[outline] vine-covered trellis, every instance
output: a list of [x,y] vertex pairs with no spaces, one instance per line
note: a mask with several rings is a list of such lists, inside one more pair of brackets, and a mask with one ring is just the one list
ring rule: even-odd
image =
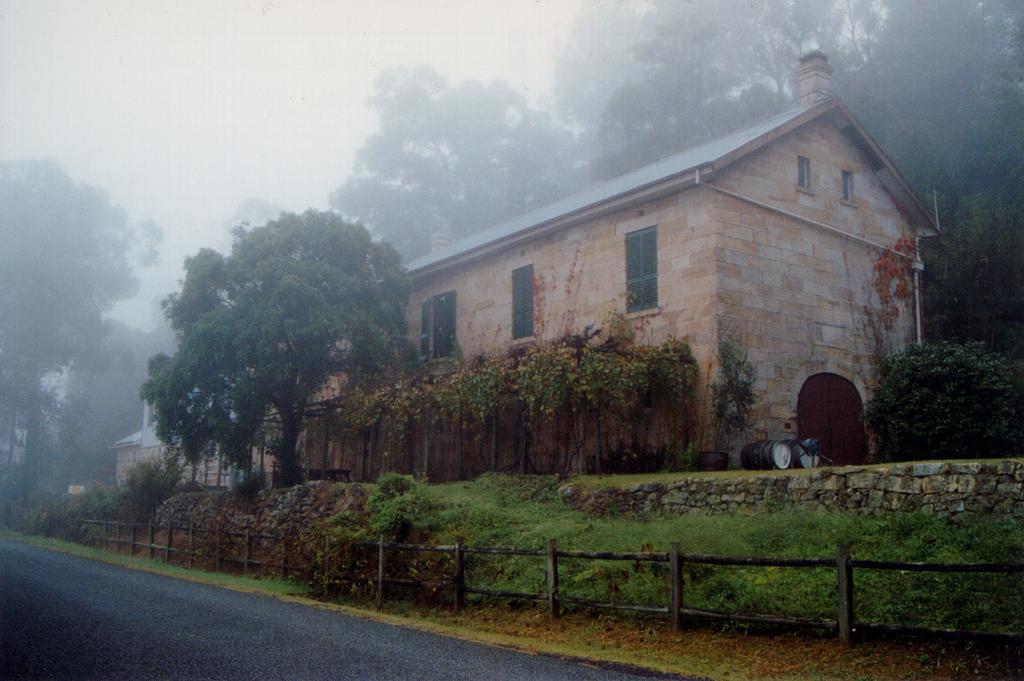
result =
[[[416,472],[437,479],[464,478],[470,471],[501,470],[536,472],[607,471],[609,467],[627,469],[643,457],[647,466],[668,448],[685,446],[689,431],[696,364],[687,343],[673,339],[657,345],[638,345],[620,336],[571,335],[552,343],[514,347],[504,354],[478,356],[455,365],[423,365],[416,370],[343,387],[341,395],[328,403],[319,427],[324,443],[331,438],[344,441],[350,464],[358,478],[372,479],[385,470]],[[655,420],[662,435],[657,445],[642,441],[644,432]]]

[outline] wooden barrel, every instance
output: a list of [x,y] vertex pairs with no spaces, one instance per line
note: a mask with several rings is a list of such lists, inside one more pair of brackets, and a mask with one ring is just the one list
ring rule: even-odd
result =
[[799,448],[795,440],[773,440],[769,439],[756,441],[746,444],[741,451],[741,464],[745,469],[754,470],[785,469],[795,467]]
[[775,469],[783,470],[791,468],[794,456],[789,444],[787,440],[773,440],[770,445],[769,452],[771,467]]
[[762,441],[756,441],[746,444],[741,451],[741,466],[745,469],[752,470],[760,468],[760,458],[759,451]]

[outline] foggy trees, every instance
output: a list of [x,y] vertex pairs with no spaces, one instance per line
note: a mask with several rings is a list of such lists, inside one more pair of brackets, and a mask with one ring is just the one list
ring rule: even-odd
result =
[[70,480],[85,482],[113,480],[116,461],[111,449],[111,443],[139,429],[143,419],[143,406],[138,390],[146,379],[150,355],[173,348],[173,338],[168,327],[162,326],[151,332],[141,331],[116,320],[106,320],[103,335],[89,354],[75,362],[65,381],[63,401],[57,413],[55,450],[61,459],[60,464]]
[[133,294],[136,284],[130,265],[130,251],[137,237],[123,210],[112,204],[104,191],[72,180],[61,167],[49,161],[0,163],[0,365],[0,406],[15,419],[6,423],[24,430],[25,463],[22,493],[27,493],[35,483],[41,458],[53,443],[46,419],[56,401],[47,378],[81,358],[102,335],[102,314],[117,300]]
[[233,464],[248,469],[250,448],[266,424],[271,422],[280,483],[288,486],[300,480],[295,445],[304,420],[331,376],[342,374],[355,379],[398,361],[408,351],[404,318],[408,287],[397,252],[388,244],[373,241],[365,228],[347,223],[335,213],[308,211],[302,215],[286,214],[262,227],[237,230],[231,254],[226,257],[207,249],[186,260],[186,275],[181,291],[166,299],[164,310],[179,340],[174,356],[157,355],[150,362],[150,378],[143,387],[143,396],[155,405],[158,435],[165,443],[178,447],[188,462],[195,463],[215,446]]
[[[832,88],[861,119],[921,195],[939,192],[945,237],[925,244],[927,329],[944,337],[983,340],[992,349],[1024,357],[1024,347],[1006,325],[1021,328],[1020,306],[1024,279],[1014,257],[1024,226],[1024,111],[1024,11],[1016,0],[935,0],[928,3],[867,0],[695,0],[681,3],[585,3],[556,67],[551,112],[527,104],[523,96],[500,84],[464,83],[453,87],[431,69],[392,72],[381,78],[373,104],[380,116],[381,131],[368,139],[358,156],[354,175],[332,195],[332,206],[394,242],[407,260],[426,252],[432,231],[448,230],[455,239],[572,192],[587,181],[609,178],[797,105],[794,69],[798,56],[815,47],[827,51],[836,69]],[[982,288],[995,277],[1006,287],[997,295]],[[996,308],[962,306],[968,298]]]
[[427,252],[432,232],[445,231],[456,239],[566,195],[580,186],[581,168],[574,158],[573,135],[546,113],[530,107],[524,96],[501,82],[486,84],[470,80],[451,87],[443,76],[428,68],[386,71],[377,82],[377,92],[371,101],[380,118],[380,131],[368,138],[358,153],[353,176],[331,195],[331,205],[345,215],[359,220],[391,242],[407,260]]

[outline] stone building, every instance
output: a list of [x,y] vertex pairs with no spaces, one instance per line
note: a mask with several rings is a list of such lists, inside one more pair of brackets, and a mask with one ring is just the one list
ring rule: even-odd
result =
[[740,339],[757,371],[757,427],[745,437],[820,437],[835,463],[862,463],[869,451],[860,411],[875,382],[879,358],[920,337],[917,240],[938,234],[930,216],[880,148],[830,89],[831,68],[824,54],[815,51],[799,60],[800,106],[714,141],[705,143],[450,244],[443,244],[408,265],[413,287],[407,314],[410,338],[426,359],[500,352],[518,344],[546,342],[605,323],[612,315],[623,315],[641,342],[659,342],[671,337],[687,340],[695,353],[704,387],[713,370],[718,340],[726,332]]

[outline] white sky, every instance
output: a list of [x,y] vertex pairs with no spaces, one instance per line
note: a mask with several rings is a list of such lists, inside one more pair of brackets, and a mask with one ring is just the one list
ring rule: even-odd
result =
[[159,267],[137,272],[144,283],[137,298],[117,305],[112,315],[140,327],[151,328],[158,313],[155,302],[176,288],[183,258],[204,246],[226,249],[230,243],[224,224],[245,197],[261,198],[293,210],[327,207],[327,195],[349,175],[354,154],[378,123],[365,103],[382,68],[428,64],[455,81],[467,78],[504,79],[539,103],[549,98],[554,61],[584,0],[336,0],[156,0],[131,2],[108,0],[0,0],[0,160],[47,157],[61,162],[75,179],[109,189],[114,202],[126,207],[133,221],[151,217],[165,228]]

